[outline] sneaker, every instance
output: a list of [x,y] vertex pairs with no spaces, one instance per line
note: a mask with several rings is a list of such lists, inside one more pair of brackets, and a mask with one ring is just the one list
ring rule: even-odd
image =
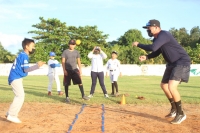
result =
[[167,117],[171,118],[176,116],[176,109],[171,109],[170,113],[165,116],[166,117]]
[[86,96],[83,96],[82,99],[85,100],[90,100],[90,98]]
[[65,92],[59,91],[58,90],[58,95],[63,95],[64,93]]
[[183,111],[183,114],[179,115],[181,114],[177,114],[175,118],[173,118],[175,119],[171,121],[171,124],[179,124],[185,120],[186,118],[186,116]]
[[67,102],[65,103],[70,103],[70,98],[68,96],[65,101]]
[[7,120],[15,123],[21,123],[21,122],[17,117],[13,117],[9,115],[7,116]]
[[48,96],[51,96],[52,95],[51,91],[48,91]]
[[105,94],[105,98],[109,98],[109,95],[107,94]]
[[87,97],[92,98],[93,96],[93,94],[91,94]]
[[119,95],[119,93],[117,91],[115,95],[117,98]]

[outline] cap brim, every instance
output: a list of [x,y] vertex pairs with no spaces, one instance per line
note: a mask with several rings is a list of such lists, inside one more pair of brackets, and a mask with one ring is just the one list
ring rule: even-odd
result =
[[151,26],[143,26],[144,29],[146,29]]

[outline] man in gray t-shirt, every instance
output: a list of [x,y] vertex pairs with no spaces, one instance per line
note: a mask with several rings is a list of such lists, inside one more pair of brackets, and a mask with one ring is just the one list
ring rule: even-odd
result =
[[72,50],[66,49],[62,54],[62,58],[65,58],[65,69],[72,70],[77,69],[77,59],[79,58],[80,60],[80,55],[78,51],[76,50],[70,51]]
[[[64,52],[62,54],[62,64],[64,75],[63,85],[65,86],[66,102],[69,103],[70,101],[68,93],[69,87],[70,84],[71,86],[71,80],[72,80],[74,85],[78,84],[80,90],[82,95],[82,98],[85,100],[89,100],[89,98],[84,95],[84,91],[81,78],[80,76],[82,73],[80,57],[80,55],[78,51],[74,49],[76,45],[76,41],[74,40],[70,40],[68,44],[69,44],[69,49],[64,50]],[[78,69],[77,67],[78,64]]]

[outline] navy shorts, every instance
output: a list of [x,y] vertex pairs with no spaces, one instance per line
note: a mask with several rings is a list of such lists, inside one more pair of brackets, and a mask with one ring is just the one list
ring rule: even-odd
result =
[[68,74],[67,76],[65,75],[64,74],[63,84],[64,86],[68,86],[71,85],[71,79],[74,85],[81,84],[82,84],[82,79],[81,81],[80,73],[78,69],[73,69],[75,70],[66,70]]
[[190,72],[190,66],[174,65],[167,65],[165,71],[161,82],[164,83],[168,83],[170,79],[171,80],[174,80],[182,82],[186,82],[186,84],[189,80]]

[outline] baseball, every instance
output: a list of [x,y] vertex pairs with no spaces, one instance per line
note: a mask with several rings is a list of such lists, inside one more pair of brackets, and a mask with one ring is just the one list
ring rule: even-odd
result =
[[79,45],[80,45],[81,41],[78,39],[77,41],[76,39],[76,44]]

